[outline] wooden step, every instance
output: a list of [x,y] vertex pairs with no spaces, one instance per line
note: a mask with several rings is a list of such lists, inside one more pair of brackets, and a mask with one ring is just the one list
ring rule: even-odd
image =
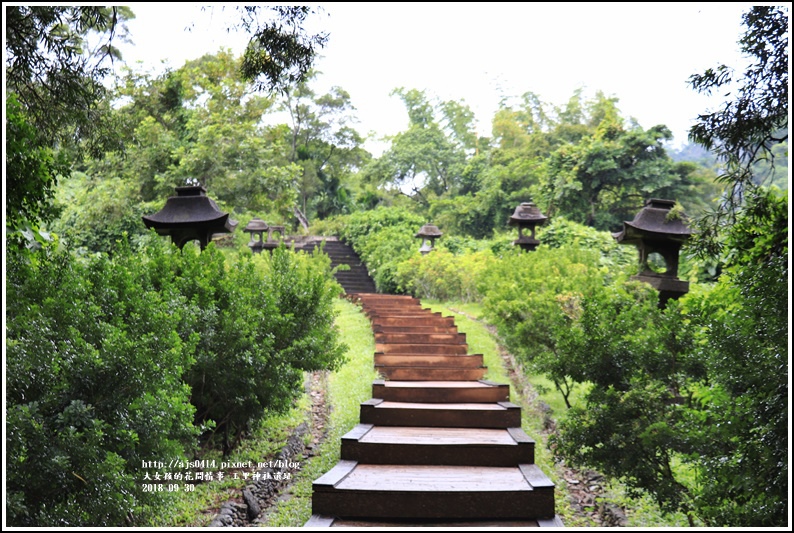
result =
[[375,332],[374,334],[376,343],[402,344],[426,344],[430,343],[447,344],[466,344],[466,333],[429,333],[419,332],[391,333]]
[[375,380],[372,386],[372,398],[396,402],[458,403],[492,403],[504,401],[509,401],[509,384],[499,384],[483,380],[455,381],[397,381]]
[[454,368],[423,368],[407,366],[402,367],[392,366],[376,366],[374,367],[383,379],[403,381],[476,381],[484,378],[488,369],[484,367],[480,368],[466,368],[462,367]]
[[374,334],[383,333],[387,334],[392,333],[410,333],[433,334],[454,334],[458,333],[457,326],[377,326],[373,326],[372,329]]
[[483,403],[441,403],[395,402],[373,398],[360,404],[360,423],[382,426],[408,426],[412,427],[423,426],[471,428],[496,428],[521,427],[521,414],[519,406],[509,402]]
[[375,353],[398,354],[416,354],[465,355],[468,350],[468,344],[413,344],[391,343],[375,343]]
[[421,367],[444,368],[485,368],[483,365],[483,354],[462,355],[456,354],[451,355],[441,354],[394,354],[374,353],[374,360],[376,368],[383,367]]
[[342,437],[341,459],[373,464],[501,466],[503,467],[534,463],[534,441],[520,428],[490,429],[481,428],[411,427],[378,426],[359,424]]
[[451,530],[467,528],[465,529],[479,530],[499,528],[509,528],[518,529],[539,527],[544,528],[565,527],[559,516],[549,519],[500,520],[496,519],[473,519],[464,521],[455,519],[427,519],[423,520],[409,519],[396,519],[389,521],[385,519],[372,520],[356,519],[347,519],[317,514],[313,514],[303,527],[308,528],[323,528],[327,527],[350,528],[399,528],[403,529],[412,528],[445,528]]
[[433,316],[423,317],[407,317],[392,316],[388,317],[381,317],[371,321],[374,326],[400,326],[404,327],[409,326],[455,326],[454,317]]
[[361,464],[354,461],[340,460],[333,468],[313,482],[312,513],[346,518],[479,519],[521,519],[554,518],[554,485],[535,464],[521,464],[511,467],[426,465],[395,465]]

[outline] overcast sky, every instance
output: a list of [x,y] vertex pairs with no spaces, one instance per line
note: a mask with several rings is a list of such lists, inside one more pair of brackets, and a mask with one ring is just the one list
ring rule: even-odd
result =
[[[563,105],[579,87],[587,98],[599,91],[617,98],[623,116],[635,118],[644,129],[663,123],[674,132],[674,146],[686,142],[686,133],[698,114],[717,107],[723,100],[698,94],[687,85],[688,77],[722,63],[744,70],[737,43],[743,31],[741,15],[752,3],[528,3],[324,3],[325,13],[315,19],[319,28],[331,35],[315,68],[322,73],[311,87],[320,95],[336,84],[348,92],[357,111],[360,134],[393,135],[407,127],[407,114],[400,99],[389,94],[396,87],[425,90],[428,97],[465,102],[475,112],[481,134],[490,135],[490,123],[501,97],[514,97],[530,91],[549,104]],[[163,60],[176,69],[187,60],[228,47],[240,54],[247,37],[226,32],[224,22],[233,11],[230,7],[202,11],[199,4],[165,3],[129,4],[137,18],[128,24],[134,45],[121,47],[127,62],[143,61],[143,68],[158,68]]]

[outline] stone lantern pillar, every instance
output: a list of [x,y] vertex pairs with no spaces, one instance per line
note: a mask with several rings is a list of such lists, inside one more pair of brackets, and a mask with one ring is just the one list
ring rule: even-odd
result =
[[433,250],[434,244],[434,240],[441,237],[443,234],[435,225],[429,224],[425,224],[415,236],[418,238],[422,238],[422,244],[419,251],[424,255]]
[[203,251],[215,234],[232,233],[237,223],[229,218],[229,214],[221,212],[214,201],[206,196],[206,189],[199,185],[176,187],[177,195],[168,198],[164,207],[155,214],[141,217],[147,228],[154,228],[159,235],[170,236],[172,240],[180,249],[188,242],[198,240]]
[[633,244],[638,248],[640,272],[631,278],[648,283],[659,291],[660,307],[664,308],[669,299],[676,299],[688,292],[689,282],[677,279],[680,247],[691,237],[691,231],[687,224],[688,219],[683,213],[675,214],[671,211],[676,203],[672,200],[658,199],[649,199],[631,222],[624,222],[623,231],[612,234],[619,244]]
[[[518,226],[518,230],[519,238],[512,244],[520,246],[522,250],[527,251],[535,250],[540,243],[535,237],[535,227],[544,224],[549,218],[543,215],[533,202],[523,202],[516,208],[513,214],[508,220],[508,224],[512,226]],[[523,230],[528,228],[531,232],[531,235],[527,236],[523,234]]]

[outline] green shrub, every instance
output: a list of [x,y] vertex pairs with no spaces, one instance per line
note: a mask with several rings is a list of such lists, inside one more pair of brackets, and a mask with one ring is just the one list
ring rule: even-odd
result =
[[403,208],[392,208],[380,207],[371,211],[355,213],[346,218],[346,224],[341,228],[340,237],[353,247],[367,268],[374,281],[379,292],[386,293],[400,293],[400,286],[396,279],[398,264],[412,256],[415,250],[419,249],[420,243],[415,236],[425,222],[422,218]]
[[200,332],[195,364],[185,378],[192,389],[192,400],[197,410],[197,420],[202,423],[211,422],[222,437],[223,452],[228,452],[237,438],[268,411],[284,412],[301,391],[303,371],[333,368],[341,362],[343,350],[333,325],[334,315],[332,304],[340,289],[330,274],[330,260],[323,254],[294,253],[282,245],[271,254],[243,255],[228,265],[223,254],[211,245],[202,252],[185,248],[178,284],[187,304],[186,325],[181,326],[185,335],[190,327]]
[[9,524],[17,526],[120,526],[159,504],[161,495],[144,491],[140,478],[142,462],[184,457],[197,438],[189,390],[181,378],[192,362],[195,336],[179,337],[178,326],[184,318],[184,297],[167,286],[152,288],[146,264],[122,244],[112,259],[100,254],[81,262],[67,251],[46,249],[32,256],[10,254],[7,267],[7,306],[6,371],[7,486],[6,515]]
[[442,247],[424,255],[415,252],[411,258],[398,264],[395,277],[400,290],[419,298],[433,300],[450,300],[462,302],[473,302],[482,299],[477,286],[479,276],[495,258],[489,250],[468,253],[461,255],[454,255]]

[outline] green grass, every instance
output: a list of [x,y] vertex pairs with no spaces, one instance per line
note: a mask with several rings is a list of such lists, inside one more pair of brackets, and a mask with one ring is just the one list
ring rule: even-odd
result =
[[[275,458],[287,442],[296,427],[302,423],[310,413],[311,405],[307,395],[303,394],[289,412],[280,414],[273,414],[262,419],[250,435],[237,446],[225,459],[219,450],[209,450],[199,454],[197,458],[209,461],[214,460],[218,467],[223,462],[250,462],[254,464]],[[242,478],[237,479],[228,475],[222,480],[194,484],[195,490],[191,492],[181,492],[168,495],[169,499],[167,510],[159,515],[150,526],[163,527],[197,527],[208,526],[223,503],[238,494],[248,481]],[[216,473],[219,468],[205,469]]]
[[336,304],[340,313],[337,319],[343,342],[348,345],[348,362],[341,368],[329,376],[328,391],[331,413],[327,437],[320,446],[318,454],[303,464],[290,489],[290,497],[278,503],[268,514],[265,527],[302,527],[311,515],[312,482],[332,468],[340,459],[341,437],[359,422],[360,404],[372,397],[372,381],[378,378],[373,365],[374,339],[369,321],[356,306],[345,300],[341,300]]

